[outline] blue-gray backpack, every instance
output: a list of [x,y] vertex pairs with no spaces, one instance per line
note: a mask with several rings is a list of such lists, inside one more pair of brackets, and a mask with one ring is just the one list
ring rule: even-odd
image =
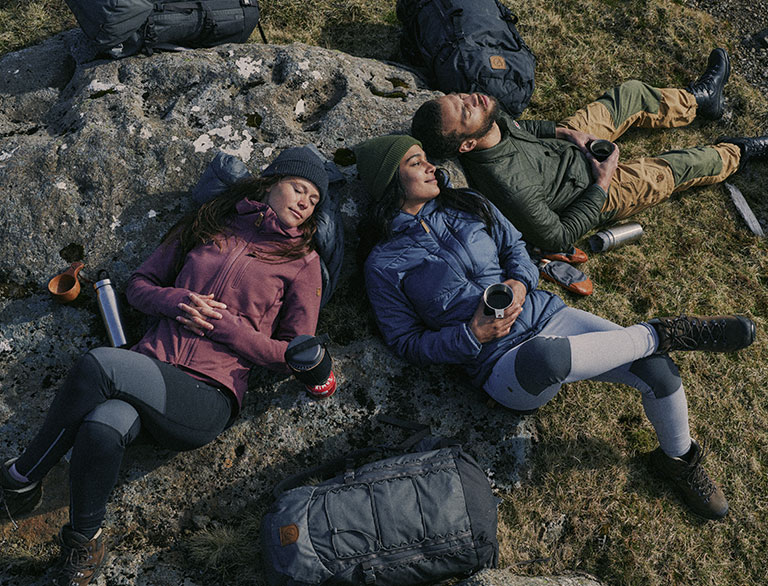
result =
[[497,0],[397,0],[396,14],[403,26],[401,41],[401,52],[412,64],[426,69],[428,78],[433,87],[446,93],[457,92],[470,93],[477,92],[494,96],[509,114],[517,118],[527,106],[533,93],[536,59],[516,28],[517,17]]
[[260,13],[257,0],[65,0],[75,16],[83,32],[94,44],[98,52],[105,53],[117,58],[135,54],[141,51],[151,54],[156,49],[175,50],[181,47],[193,48],[210,47],[225,43],[241,43],[246,41],[257,25],[265,42],[259,22]]
[[[494,496],[485,474],[473,458],[456,445],[446,447],[435,438],[429,438],[414,449],[429,447],[432,439],[432,449],[393,456],[354,468],[349,457],[287,479],[275,489],[276,502],[262,520],[261,537],[266,578],[271,586],[345,585],[408,586],[469,574],[484,568],[495,567],[498,559],[497,524],[498,499]],[[333,478],[315,485],[298,485],[321,472],[331,472],[334,467],[344,472]]]
[[[344,249],[344,231],[339,202],[339,190],[346,181],[343,175],[332,161],[326,160],[315,146],[308,145],[324,162],[329,179],[328,196],[315,208],[316,231],[313,239],[315,248],[320,258],[322,283],[321,308],[327,303],[337,286],[341,272]],[[249,177],[251,173],[243,162],[235,156],[219,151],[205,170],[192,192],[192,197],[198,204],[202,204],[214,198],[239,180]]]

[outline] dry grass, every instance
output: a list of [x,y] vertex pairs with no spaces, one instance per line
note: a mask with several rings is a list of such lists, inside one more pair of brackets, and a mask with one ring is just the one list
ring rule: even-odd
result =
[[[764,367],[768,358],[768,245],[749,234],[722,187],[694,190],[638,217],[647,232],[640,243],[592,258],[585,268],[597,287],[592,298],[568,300],[574,305],[627,325],[656,315],[684,312],[713,314],[737,311],[752,316],[758,324],[758,341],[747,350],[734,355],[681,354],[676,356],[688,394],[692,433],[712,446],[707,468],[724,488],[732,508],[726,521],[705,523],[686,512],[673,492],[647,473],[644,454],[656,446],[654,432],[645,418],[636,391],[612,384],[572,383],[534,417],[538,433],[530,480],[505,497],[501,509],[502,564],[522,573],[550,574],[583,569],[612,584],[765,584],[764,556],[768,546],[768,368]],[[537,0],[514,3],[522,32],[538,56],[537,91],[525,117],[559,119],[599,95],[603,89],[633,76],[661,86],[682,87],[700,71],[712,46],[738,47],[727,26],[671,0]],[[265,33],[272,43],[302,41],[384,60],[396,57],[398,28],[394,16],[394,0],[276,0],[262,3]],[[672,147],[706,144],[721,134],[757,134],[768,130],[768,104],[734,72],[727,91],[729,109],[723,121],[671,131],[630,133],[620,142],[625,157],[659,152]],[[27,2],[0,0],[0,52],[20,47],[73,24],[61,0]],[[237,535],[254,544],[257,523],[246,520],[240,525],[197,536],[190,548],[195,564],[226,572],[232,584],[253,581],[251,562],[222,556],[222,545],[237,543]],[[768,215],[765,198],[768,164],[755,164],[733,178],[762,218]],[[346,299],[356,296],[341,289],[323,317],[325,323],[341,322]]]

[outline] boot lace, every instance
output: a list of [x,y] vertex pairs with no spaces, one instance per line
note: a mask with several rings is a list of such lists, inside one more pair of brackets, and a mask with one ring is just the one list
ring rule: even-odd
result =
[[62,556],[61,575],[68,581],[67,584],[77,584],[75,580],[89,575],[94,572],[98,565],[94,562],[94,558],[88,546],[78,544],[72,545],[66,544],[62,544]]
[[684,315],[665,321],[664,325],[671,346],[683,349],[694,350],[702,346],[709,347],[716,347],[725,339],[725,322],[721,320],[707,320],[703,321],[695,318],[689,318]]
[[690,83],[688,87],[689,91],[695,95],[697,94],[709,96],[713,93],[713,89],[712,85],[715,83],[716,71],[712,68],[705,71],[700,78],[695,81]]
[[686,477],[686,482],[690,488],[707,501],[715,491],[715,485],[708,476],[702,465],[707,452],[706,444],[702,444],[698,452],[689,465],[689,471]]
[[12,515],[5,497],[5,490],[0,487],[0,500],[5,510],[6,514],[8,518],[14,526],[14,530],[18,530],[18,525]]

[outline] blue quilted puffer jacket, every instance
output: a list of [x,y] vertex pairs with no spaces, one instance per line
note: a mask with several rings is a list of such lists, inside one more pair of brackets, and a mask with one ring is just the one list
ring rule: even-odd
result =
[[[449,208],[440,209],[436,200],[431,200],[416,215],[400,212],[392,221],[393,237],[376,245],[365,262],[366,288],[379,326],[386,343],[400,356],[415,364],[448,363],[462,364],[476,385],[483,384],[497,361],[506,351],[539,332],[551,316],[566,305],[554,294],[536,289],[539,273],[526,251],[521,235],[494,207],[496,226],[491,235],[477,216]],[[508,335],[484,344],[479,343],[469,328],[469,323],[487,286],[512,278],[527,285],[528,293],[522,311]]]

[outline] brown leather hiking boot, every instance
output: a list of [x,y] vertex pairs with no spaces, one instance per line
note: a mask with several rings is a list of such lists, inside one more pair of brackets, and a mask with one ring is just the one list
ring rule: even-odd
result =
[[61,528],[59,535],[59,541],[62,549],[52,582],[53,586],[86,586],[100,574],[107,557],[106,540],[101,528],[91,540],[76,532],[68,524]]
[[25,484],[16,481],[10,474],[8,469],[17,458],[13,458],[0,465],[0,519],[7,518],[16,526],[15,518],[33,511],[40,503],[42,496],[42,483],[38,481]]
[[743,316],[727,316],[705,317],[682,315],[678,317],[667,317],[651,319],[647,323],[656,330],[659,340],[657,352],[662,353],[673,351],[690,351],[729,352],[745,348],[754,342],[756,334],[755,323],[750,319]]
[[708,519],[721,519],[727,514],[729,507],[726,499],[720,488],[715,485],[708,476],[702,465],[706,452],[696,441],[692,440],[691,450],[686,458],[674,458],[667,456],[659,447],[650,454],[652,465],[659,474],[668,480],[678,488],[684,501],[693,512]]

